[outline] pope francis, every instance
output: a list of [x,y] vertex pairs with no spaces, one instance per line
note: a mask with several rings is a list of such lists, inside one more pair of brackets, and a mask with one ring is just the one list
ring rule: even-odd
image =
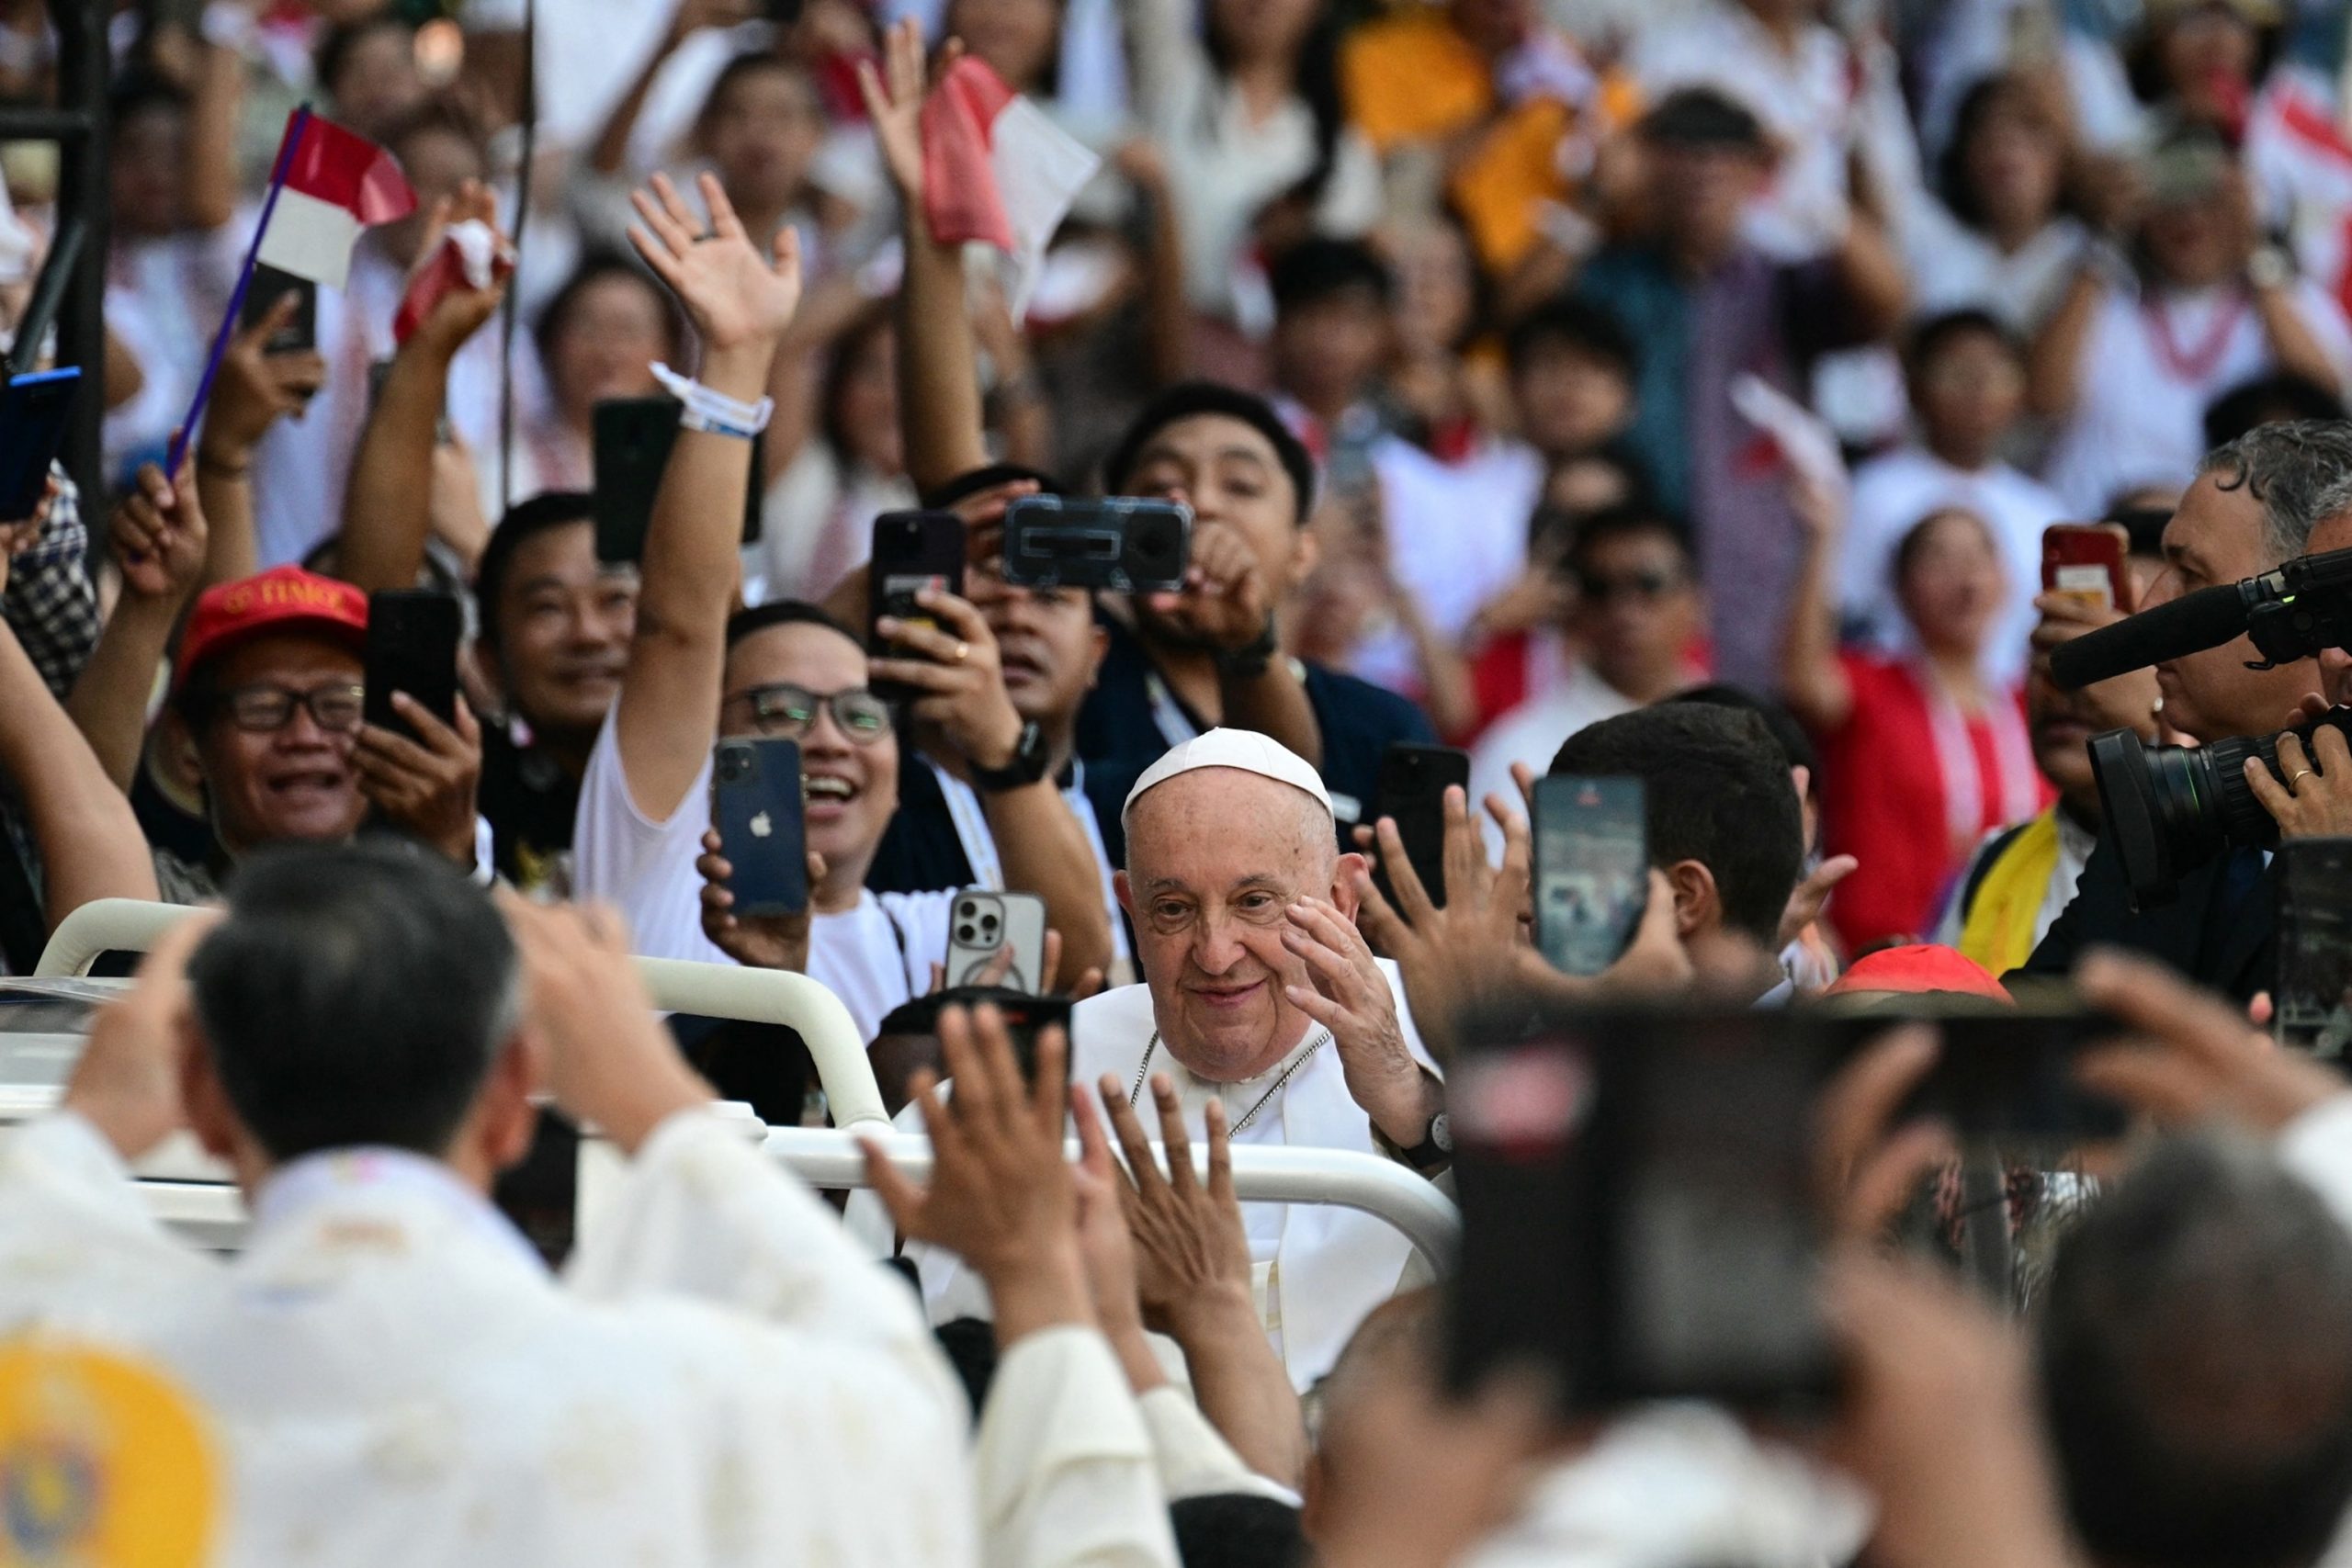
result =
[[[1176,1088],[1194,1139],[1204,1140],[1204,1105],[1221,1099],[1236,1145],[1272,1144],[1385,1155],[1428,1170],[1443,1164],[1442,1085],[1413,1026],[1395,965],[1374,957],[1354,926],[1353,855],[1339,855],[1329,797],[1313,767],[1274,740],[1253,732],[1217,728],[1176,747],[1140,777],[1124,807],[1129,859],[1115,889],[1134,927],[1142,982],[1084,1000],[1072,1012],[1072,1082],[1114,1085],[1133,1103],[1163,1074]],[[1298,1389],[1309,1388],[1332,1365],[1358,1320],[1398,1288],[1416,1260],[1402,1235],[1372,1216],[1334,1207],[1244,1203],[1261,1320]],[[984,1312],[984,1297],[952,1256],[914,1247],[934,1322]]]

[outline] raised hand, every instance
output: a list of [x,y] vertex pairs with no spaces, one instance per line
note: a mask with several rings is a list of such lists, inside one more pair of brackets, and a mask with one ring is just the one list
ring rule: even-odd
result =
[[1204,1113],[1208,1145],[1206,1181],[1197,1177],[1180,1102],[1167,1074],[1154,1074],[1150,1083],[1167,1168],[1163,1175],[1139,1119],[1116,1077],[1106,1074],[1096,1087],[1126,1163],[1118,1190],[1136,1259],[1138,1293],[1148,1326],[1181,1337],[1188,1321],[1236,1305],[1251,1312],[1251,1255],[1231,1174],[1229,1137],[1222,1102],[1212,1099]]
[[2305,1055],[2278,1047],[2223,1000],[2189,984],[2158,963],[2110,951],[2091,954],[2076,970],[2075,982],[2083,998],[2142,1036],[2141,1042],[2104,1047],[2084,1054],[2076,1072],[2086,1085],[2151,1115],[2164,1126],[2190,1126],[2215,1117],[2227,1117],[2264,1133],[2273,1133],[2345,1089],[2343,1077]]
[[[878,73],[871,62],[860,61],[857,69],[859,88],[887,168],[910,217],[919,212],[925,190],[921,134],[921,111],[927,88],[920,26],[910,17],[895,24],[885,32],[882,69]],[[939,67],[943,72],[961,54],[961,44],[951,38],[940,51]]]
[[[711,829],[703,837],[704,854],[697,858],[695,868],[706,883],[701,894],[701,923],[707,938],[742,966],[805,973],[808,960],[809,928],[814,900],[797,915],[757,917],[734,915],[732,892],[726,885],[734,874],[717,831]],[[811,850],[807,856],[808,883],[812,891],[821,883],[827,869],[822,856]]]
[[1024,726],[1003,684],[999,645],[984,616],[970,602],[934,589],[924,589],[916,595],[917,604],[938,618],[933,627],[885,616],[876,624],[878,635],[916,657],[874,658],[869,666],[874,682],[894,682],[914,690],[908,712],[918,724],[935,727],[954,749],[981,769],[1008,767],[1017,752]]
[[1213,520],[1196,524],[1185,588],[1181,592],[1150,594],[1147,602],[1153,612],[1197,643],[1224,652],[1247,649],[1265,634],[1272,609],[1272,596],[1255,551],[1235,528]]
[[414,270],[419,272],[436,265],[448,230],[461,222],[479,221],[490,228],[500,260],[492,265],[492,282],[485,288],[458,287],[447,292],[435,304],[410,341],[452,355],[495,314],[504,297],[513,268],[505,237],[499,226],[495,196],[486,185],[468,179],[455,195],[439,202],[428,219]]
[[326,377],[326,363],[316,348],[273,354],[266,348],[271,339],[292,323],[300,307],[299,296],[289,291],[250,326],[236,333],[225,352],[205,414],[198,445],[199,461],[214,468],[241,469],[272,425],[282,417],[300,421]]
[[360,728],[351,755],[363,792],[386,820],[402,828],[467,868],[475,864],[477,801],[481,759],[481,729],[462,697],[457,700],[453,724],[445,724],[408,694],[392,694],[393,709],[416,731],[414,740],[373,724]]
[[781,228],[775,238],[773,261],[763,258],[714,175],[700,175],[698,187],[710,214],[710,229],[705,233],[665,175],[654,175],[651,192],[635,191],[630,198],[641,220],[629,226],[628,235],[639,254],[682,302],[709,354],[755,347],[771,349],[789,326],[799,303],[802,283],[798,238],[791,227]]
[[86,1119],[127,1161],[140,1158],[185,1123],[180,1073],[190,1004],[185,966],[203,939],[219,921],[219,910],[196,911],[170,928],[139,964],[134,987],[97,1012],[62,1097],[62,1108]]
[[1419,1145],[1435,1109],[1435,1091],[1405,1042],[1392,989],[1360,931],[1328,901],[1304,897],[1289,907],[1282,937],[1286,951],[1304,969],[1303,983],[1285,984],[1284,993],[1291,1005],[1330,1031],[1351,1095],[1388,1141],[1404,1149]]
[[121,574],[124,592],[136,599],[175,607],[184,601],[202,572],[207,554],[208,528],[196,492],[193,463],[184,461],[176,486],[167,483],[160,468],[153,464],[142,465],[134,486],[118,508],[109,530],[109,542]]

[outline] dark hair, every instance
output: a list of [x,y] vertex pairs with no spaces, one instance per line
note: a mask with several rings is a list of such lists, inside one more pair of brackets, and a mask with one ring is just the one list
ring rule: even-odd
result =
[[227,916],[200,944],[187,967],[195,1011],[222,1089],[246,1129],[278,1163],[326,1149],[379,1145],[436,1156],[447,1148],[478,1097],[499,1048],[519,1021],[521,975],[515,944],[490,897],[444,859],[405,840],[378,837],[345,845],[283,844],[247,856],[227,887]]
[[763,71],[772,71],[792,77],[807,88],[820,116],[823,113],[813,80],[804,68],[774,51],[752,51],[738,53],[730,58],[713,79],[695,118],[695,136],[706,135],[710,118],[714,115],[722,97],[744,79]]
[[540,310],[532,328],[534,347],[543,367],[551,365],[553,344],[589,289],[608,279],[620,278],[635,283],[659,301],[668,358],[676,358],[684,341],[684,324],[670,294],[643,267],[616,252],[596,250],[582,257],[566,280]]
[[1943,352],[1954,340],[1974,333],[1994,338],[2005,352],[2022,365],[2026,346],[2012,329],[1984,309],[1970,307],[1942,312],[1926,319],[1913,331],[1905,345],[1904,359],[1906,369],[1917,377],[1930,359]]
[[2037,1334],[2041,1401],[2063,1493],[2077,1533],[2092,1559],[2162,1568],[2300,1568],[2323,1557],[2352,1497],[2352,1242],[2320,1196],[2259,1148],[2201,1136],[2165,1143],[2088,1213],[2058,1248]]
[[982,465],[949,478],[921,496],[921,505],[929,510],[947,510],[969,497],[995,487],[1023,480],[1035,483],[1040,494],[1061,496],[1069,493],[1060,481],[1046,471],[1016,463],[1001,462]]
[[1295,243],[1274,257],[1268,270],[1268,282],[1278,312],[1288,313],[1299,308],[1356,293],[1368,294],[1384,309],[1394,298],[1395,279],[1388,266],[1370,246],[1361,242],[1316,237]]
[[[2192,4],[2174,7],[2148,6],[2145,23],[2128,41],[2123,56],[2127,80],[2134,96],[2143,104],[2157,105],[2167,97],[2161,58],[2167,27],[2202,7]],[[2256,36],[2256,49],[2249,73],[2250,81],[2257,85],[2264,82],[2285,38],[2285,29],[2278,25],[2258,26],[2234,5],[2222,7],[2240,17]]]
[[1645,140],[1678,146],[1736,148],[1759,153],[1769,153],[1771,143],[1756,114],[1738,99],[1711,85],[1690,85],[1672,90],[1644,115],[1635,127],[1636,134]]
[[114,83],[108,96],[108,123],[118,125],[149,109],[162,109],[184,115],[191,106],[187,94],[164,76],[144,69],[123,73]]
[[1505,345],[1510,367],[1514,375],[1523,370],[1529,359],[1540,350],[1561,348],[1610,364],[1629,383],[1638,379],[1640,360],[1638,348],[1620,318],[1608,308],[1574,297],[1560,297],[1542,306],[1519,320],[1506,335]]
[[[1962,96],[1955,115],[1952,130],[1936,170],[1936,186],[1945,207],[1962,224],[1973,231],[1983,231],[1987,218],[1968,176],[1967,159],[1971,143],[1993,115],[2004,108],[2019,109],[2048,126],[2033,96],[2016,77],[1993,73],[1978,79]],[[2057,128],[2050,127],[2053,139],[2061,138]]]
[[1779,924],[1799,876],[1804,852],[1802,818],[1782,752],[1759,717],[1749,712],[1688,703],[1656,705],[1596,722],[1566,739],[1551,763],[1550,773],[1636,777],[1645,784],[1646,833],[1651,865],[1663,869],[1683,861],[1697,861],[1713,874],[1727,926],[1774,948]]
[[1172,385],[1153,397],[1135,417],[1103,462],[1104,489],[1114,495],[1128,482],[1146,446],[1165,427],[1191,417],[1213,415],[1235,419],[1254,428],[1272,445],[1281,467],[1292,480],[1296,500],[1296,519],[1303,522],[1311,513],[1315,492],[1315,467],[1312,456],[1266,400],[1255,394],[1216,382],[1195,380]]
[[488,162],[487,138],[479,120],[468,108],[444,95],[429,97],[383,130],[379,142],[398,158],[402,148],[418,136],[436,132],[447,134],[466,142],[485,167]]
[[[1339,141],[1348,120],[1339,64],[1345,25],[1340,7],[1327,2],[1317,6],[1316,17],[1298,44],[1293,68],[1293,91],[1309,111],[1314,130],[1314,161],[1307,175],[1284,194],[1309,204],[1319,201],[1335,168]],[[1215,25],[1215,7],[1204,6],[1201,22],[1202,44],[1219,78],[1230,76],[1231,53]],[[1225,112],[1225,100],[1218,95],[1204,95],[1200,102],[1201,130],[1214,136],[1216,118]]]
[[2209,452],[2198,464],[2198,476],[2221,473],[2220,488],[2225,491],[2243,489],[2263,508],[2263,546],[2269,565],[2304,554],[2312,530],[2324,513],[2321,498],[2352,479],[2352,423],[2334,419],[2263,424]]
[[1817,798],[1823,776],[1818,750],[1802,724],[1781,703],[1732,682],[1712,682],[1690,688],[1665,700],[1669,703],[1705,705],[1755,713],[1781,750],[1789,767],[1805,767],[1810,773]]
[[586,492],[548,491],[511,507],[490,536],[477,564],[473,587],[480,640],[495,649],[502,641],[497,612],[507,577],[521,546],[532,538],[562,526],[590,523],[593,519],[593,496]]
[[314,80],[322,90],[333,96],[334,85],[359,44],[374,33],[395,29],[413,40],[414,28],[397,9],[388,8],[354,22],[336,25],[327,31],[313,54]]
[[2343,421],[2348,416],[2346,403],[2335,390],[2291,371],[2278,370],[2229,389],[2207,407],[2201,422],[2208,448],[2226,446],[2264,424],[2297,421]]
[[1189,1496],[1170,1503],[1170,1514],[1180,1562],[1186,1568],[1293,1568],[1307,1561],[1299,1509],[1267,1496],[1244,1493],[1221,1493]]
[[1906,579],[1938,525],[1947,517],[1957,516],[1971,519],[1998,552],[1998,541],[1989,522],[1979,513],[1968,507],[1957,505],[1945,505],[1935,508],[1918,519],[1899,538],[1890,560],[1889,581],[1898,586]]
[[1594,547],[1608,540],[1634,536],[1664,537],[1672,545],[1687,574],[1696,568],[1689,531],[1679,520],[1659,508],[1629,504],[1603,508],[1579,520],[1564,560],[1572,569],[1582,570]]
[[851,449],[849,430],[838,412],[838,401],[846,383],[853,362],[871,341],[894,329],[895,320],[890,300],[874,300],[854,313],[836,336],[825,360],[817,410],[821,435],[837,458],[846,461]]
[[806,601],[783,599],[737,611],[729,617],[725,629],[725,648],[729,653],[743,640],[761,632],[778,626],[807,625],[819,626],[842,636],[863,649],[865,645],[861,637],[822,607]]

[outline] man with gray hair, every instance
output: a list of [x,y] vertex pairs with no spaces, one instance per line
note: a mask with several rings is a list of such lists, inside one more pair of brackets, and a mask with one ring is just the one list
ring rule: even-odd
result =
[[[2235,582],[2306,552],[2325,493],[2352,480],[2352,422],[2308,421],[2262,426],[2209,454],[2163,534],[2165,566],[2142,607],[2166,604],[2202,588]],[[2072,905],[2057,919],[2019,973],[2062,979],[2088,948],[2106,943],[2143,952],[2243,1000],[2270,987],[2275,970],[2268,869],[2259,851],[2237,850],[2184,875],[2177,899],[2159,907],[2135,911],[2119,857],[2104,837],[2087,863]],[[2157,664],[2157,716],[2164,726],[2204,744],[2276,730],[2321,682],[2314,660],[2256,670],[2261,655],[2244,635],[2226,644]]]
[[[2278,767],[2276,773],[2254,758],[2246,773],[2256,796],[2279,825],[2282,838],[2352,836],[2352,750],[2340,731],[2330,728],[2318,731],[2308,747],[2294,737],[2283,738],[2278,747]],[[2335,479],[2318,495],[2312,509],[2315,521],[2302,551],[2313,555],[2352,548],[2352,474]],[[2352,650],[2333,647],[2318,653],[2319,691],[2305,696],[2301,707],[2282,719],[2291,724],[2319,717],[2330,709],[2352,703]]]

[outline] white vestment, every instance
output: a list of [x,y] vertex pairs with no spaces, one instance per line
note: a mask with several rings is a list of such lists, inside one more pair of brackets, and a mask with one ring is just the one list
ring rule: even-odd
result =
[[[224,1456],[227,1492],[217,1562],[516,1567],[520,1565],[975,1563],[979,1556],[967,1403],[905,1287],[858,1253],[824,1204],[715,1117],[674,1116],[647,1142],[560,1286],[497,1213],[441,1165],[387,1150],[354,1150],[295,1162],[262,1189],[246,1249],[224,1267],[177,1248],[147,1217],[121,1164],[80,1118],[60,1114],[18,1132],[0,1166],[0,1305],[9,1320],[96,1332],[157,1364],[208,1417]],[[54,1244],[68,1224],[87,1225],[89,1265],[68,1269]],[[109,1298],[128,1287],[151,1299],[125,1306]]]
[[[1413,1249],[1401,1234],[1372,1215],[1335,1206],[1245,1202],[1261,1316],[1296,1387],[1303,1393],[1328,1372],[1363,1316],[1406,1284],[1422,1279]],[[1273,1085],[1298,1053],[1254,1081],[1221,1085],[1193,1077],[1163,1045],[1151,1055],[1150,1073],[1167,1073],[1178,1087],[1197,1163],[1205,1145],[1204,1106],[1211,1097],[1222,1099],[1229,1125],[1239,1124],[1262,1097],[1272,1096],[1233,1141],[1379,1155],[1368,1116],[1349,1095],[1337,1046],[1328,1042],[1305,1058],[1278,1089]],[[1148,987],[1140,984],[1105,991],[1073,1010],[1071,1080],[1091,1087],[1106,1073],[1132,1089],[1157,1027]],[[906,1251],[917,1262],[933,1322],[989,1315],[985,1290],[954,1256],[917,1244]],[[1406,1045],[1434,1074],[1438,1069],[1415,1029],[1395,964],[1379,960],[1392,989]],[[852,1199],[852,1225],[880,1247],[888,1247],[888,1221],[877,1201],[862,1192]],[[898,1119],[899,1130],[922,1133],[921,1106],[910,1104]],[[1146,1131],[1156,1134],[1157,1120],[1147,1089],[1137,1104]],[[1311,1027],[1302,1047],[1322,1032]]]

